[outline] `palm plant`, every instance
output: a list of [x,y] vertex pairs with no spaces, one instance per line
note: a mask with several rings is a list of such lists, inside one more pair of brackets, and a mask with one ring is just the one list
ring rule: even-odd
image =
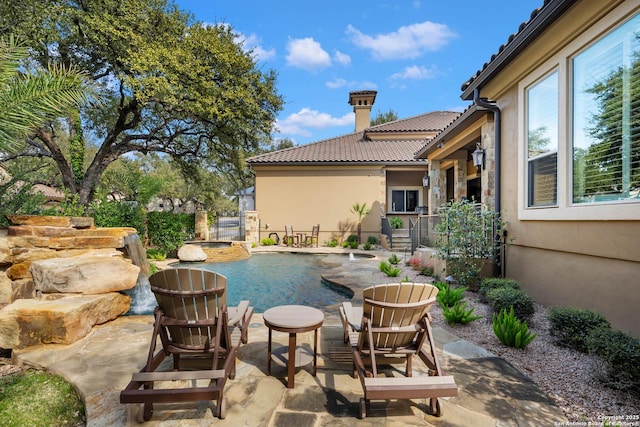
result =
[[27,48],[16,43],[13,36],[0,38],[0,151],[8,152],[17,147],[19,140],[25,137],[37,127],[56,117],[63,117],[80,104],[95,99],[95,87],[89,80],[86,75],[72,67],[66,67],[62,65],[50,65],[47,70],[42,69],[26,70],[21,62],[29,56]]
[[366,216],[370,213],[370,209],[367,207],[366,203],[355,203],[352,207],[351,212],[357,215],[358,219],[357,220],[357,228],[358,242],[361,242],[361,226],[362,222]]

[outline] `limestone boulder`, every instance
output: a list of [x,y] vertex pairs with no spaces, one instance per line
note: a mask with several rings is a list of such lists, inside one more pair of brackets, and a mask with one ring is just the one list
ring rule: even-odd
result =
[[36,291],[44,293],[66,293],[99,294],[130,289],[136,285],[140,268],[120,256],[83,255],[75,257],[46,259],[32,262],[30,268]]
[[207,255],[202,248],[198,245],[191,244],[187,244],[182,246],[178,249],[177,256],[180,261],[189,262],[202,262],[207,260]]
[[12,296],[12,283],[6,273],[6,270],[0,268],[0,307],[13,301]]
[[32,299],[18,300],[0,310],[0,348],[11,349],[52,343],[67,344],[73,343],[86,336],[94,326],[114,319],[128,311],[130,304],[130,296],[114,292],[110,294],[71,296],[54,300]]
[[26,279],[13,280],[11,283],[11,302],[20,299],[27,299],[36,297],[36,292],[33,280],[30,278]]

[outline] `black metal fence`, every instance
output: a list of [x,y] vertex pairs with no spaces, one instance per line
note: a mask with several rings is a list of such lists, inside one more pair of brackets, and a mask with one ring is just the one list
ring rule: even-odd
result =
[[410,224],[409,231],[411,238],[411,252],[413,253],[418,247],[433,247],[435,238],[434,229],[435,225],[439,222],[440,218],[439,215],[420,215],[415,220],[410,218]]
[[216,215],[214,220],[211,224],[210,229],[210,240],[223,241],[241,241],[245,240],[245,216],[236,216]]

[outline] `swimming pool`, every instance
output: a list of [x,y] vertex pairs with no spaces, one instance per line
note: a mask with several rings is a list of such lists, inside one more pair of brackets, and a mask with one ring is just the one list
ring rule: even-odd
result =
[[[171,267],[181,267],[204,268],[221,274],[227,277],[227,303],[232,306],[243,300],[249,300],[256,313],[261,313],[271,307],[288,304],[305,305],[321,308],[347,301],[352,297],[352,292],[323,282],[321,276],[324,272],[348,262],[346,255],[328,254],[257,253],[246,259],[230,262],[204,263],[176,263]],[[131,314],[151,314],[156,304],[152,293],[148,291],[147,295],[133,296]]]

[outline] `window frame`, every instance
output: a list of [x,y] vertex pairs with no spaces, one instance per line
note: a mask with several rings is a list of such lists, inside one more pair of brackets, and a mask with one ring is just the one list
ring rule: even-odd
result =
[[[529,75],[519,81],[517,88],[518,98],[518,219],[523,220],[637,220],[640,216],[640,199],[605,201],[590,203],[573,203],[573,122],[572,99],[573,92],[572,81],[573,71],[571,67],[573,59],[612,33],[640,13],[640,10],[629,5],[622,5],[593,25],[545,61]],[[557,198],[557,205],[539,206],[528,206],[529,189],[528,174],[527,100],[527,90],[546,76],[551,75],[554,71],[558,71],[558,113]]]
[[406,205],[406,191],[417,191],[418,196],[417,207],[424,206],[424,202],[423,187],[417,186],[389,186],[387,189],[387,213],[392,214],[411,214],[416,212],[414,211],[393,211],[393,199],[392,197],[393,191],[405,191],[405,207]]

